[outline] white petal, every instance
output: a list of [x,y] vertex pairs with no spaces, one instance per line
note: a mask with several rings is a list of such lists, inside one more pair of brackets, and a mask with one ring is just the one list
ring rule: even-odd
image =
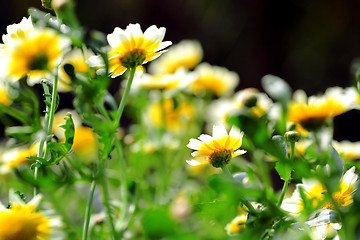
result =
[[237,150],[233,153],[235,154],[240,153],[240,155],[244,154],[248,151],[244,150],[239,150],[241,149]]
[[193,160],[186,160],[187,163],[192,166],[196,166],[201,164],[201,163],[197,161],[192,159]]
[[208,143],[212,141],[213,141],[213,137],[207,134],[202,134],[197,138],[199,139],[203,142],[207,144]]
[[203,143],[203,142],[200,141],[196,139],[193,138],[192,137],[187,145],[188,148],[196,150],[199,150]]
[[163,39],[165,35],[166,29],[164,27],[160,27],[159,30],[155,25],[151,25],[144,33],[144,38],[150,40],[152,40],[154,42],[161,42]]
[[112,73],[111,78],[115,78],[123,74],[123,72],[124,74],[127,69],[125,69],[125,70],[117,74],[113,74]]
[[242,138],[244,134],[243,132],[240,132],[240,129],[234,126],[233,126],[230,131],[229,134],[229,136],[236,137],[234,138],[242,139]]
[[325,239],[328,234],[329,228],[329,224],[325,224],[325,225],[316,226],[315,228],[318,238],[323,239],[321,240]]
[[91,67],[100,67],[100,68],[105,66],[105,65],[101,56],[91,56],[87,61],[86,59],[86,63]]
[[0,201],[0,212],[6,209],[7,209]]
[[30,202],[28,202],[28,205],[34,206],[38,207],[42,198],[42,195],[40,194],[38,194],[32,198]]
[[113,33],[107,35],[107,40],[110,46],[114,48],[114,47],[119,46],[120,42],[121,42],[121,38],[120,35],[124,36],[125,34],[123,30],[121,28],[117,27],[116,27],[113,32]]
[[224,125],[222,124],[217,124],[219,125],[214,125],[213,128],[213,137],[214,139],[218,139],[228,136],[228,134]]
[[137,38],[143,35],[143,33],[141,29],[140,24],[136,23],[138,24],[129,24],[126,29],[127,34],[130,34],[131,37],[136,38]]
[[9,199],[10,203],[17,203],[23,205],[25,204],[23,200],[21,199],[19,195],[15,193],[14,189],[10,189],[9,192]]
[[347,184],[348,185],[354,185],[356,182],[358,178],[358,176],[359,175],[355,174],[355,167],[350,168],[347,172],[346,172],[342,178],[342,182]]
[[195,151],[191,153],[192,157],[196,157],[199,156],[199,151]]
[[168,47],[168,46],[172,45],[172,42],[170,41],[164,41],[166,42],[162,42],[160,43],[158,48],[153,51],[156,52],[157,52],[163,49]]

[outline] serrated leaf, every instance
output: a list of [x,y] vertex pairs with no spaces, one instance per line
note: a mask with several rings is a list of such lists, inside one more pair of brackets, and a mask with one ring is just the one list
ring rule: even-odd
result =
[[65,134],[65,142],[61,143],[53,142],[48,143],[48,147],[50,152],[50,160],[46,163],[51,164],[58,164],[62,158],[66,156],[71,150],[72,144],[73,146],[73,142],[75,131],[74,124],[70,113],[67,113],[65,118],[65,124],[59,126],[65,129],[64,136]]

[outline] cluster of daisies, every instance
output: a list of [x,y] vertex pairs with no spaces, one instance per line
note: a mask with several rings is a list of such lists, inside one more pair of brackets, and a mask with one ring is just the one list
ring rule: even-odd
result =
[[[241,149],[245,135],[237,126],[229,126],[227,121],[234,113],[244,110],[254,118],[267,118],[269,131],[285,116],[286,128],[300,132],[304,139],[296,144],[295,156],[304,155],[307,147],[312,141],[312,133],[331,126],[333,118],[350,110],[359,108],[360,100],[357,88],[329,88],[324,94],[308,97],[301,89],[295,92],[284,110],[284,106],[274,101],[265,93],[253,88],[236,91],[240,79],[236,73],[225,68],[202,62],[203,50],[199,42],[194,40],[184,40],[174,45],[169,41],[163,41],[165,34],[165,28],[152,25],[143,32],[139,24],[129,24],[126,29],[116,28],[112,33],[107,35],[107,45],[101,49],[106,55],[97,55],[85,46],[78,48],[72,48],[70,38],[66,36],[69,29],[55,20],[51,22],[58,27],[58,31],[48,27],[36,26],[30,18],[24,18],[20,23],[8,26],[7,33],[2,38],[3,42],[0,46],[0,111],[4,111],[12,105],[12,92],[8,86],[24,78],[29,85],[34,85],[44,79],[51,81],[55,78],[59,78],[58,92],[74,92],[71,75],[65,71],[66,65],[71,65],[77,77],[94,77],[98,75],[118,77],[130,71],[131,97],[136,98],[140,91],[147,91],[150,100],[147,106],[143,107],[143,123],[148,125],[150,129],[158,129],[162,138],[163,143],[175,150],[179,146],[176,138],[192,123],[201,124],[206,123],[205,129],[212,129],[212,135],[202,134],[196,139],[192,137],[186,146],[194,151],[186,162],[193,168],[208,164],[215,168],[222,168],[224,172],[230,173],[227,167],[232,158],[245,154],[247,150]],[[37,195],[27,203],[12,192],[10,196],[10,205],[6,207],[0,204],[0,239],[46,239],[62,237],[56,229],[62,226],[61,221],[37,210],[41,196]],[[333,206],[348,207],[353,203],[353,195],[357,188],[358,177],[354,166],[344,173],[338,184],[338,190],[328,196],[326,187],[316,179],[304,179],[296,187],[290,198],[285,198],[280,207],[291,217],[296,218],[304,210],[304,196],[311,201],[318,215],[329,216],[337,209]],[[75,127],[75,136],[73,140],[74,157],[87,164],[96,162],[99,146],[98,137],[91,128],[82,123],[80,116],[73,112]],[[27,145],[2,151],[0,161],[0,174],[4,175],[30,161],[29,156],[36,156],[39,151],[37,142]],[[351,160],[360,158],[360,144],[356,143],[332,141],[332,136],[327,135],[330,139],[323,141],[326,148],[331,143],[344,159]],[[317,239],[324,239],[341,228],[341,223],[328,220],[321,224],[310,219],[305,224],[313,229]],[[246,226],[248,215],[243,209],[236,218],[225,227],[230,235],[241,232]],[[55,113],[52,135],[59,142],[65,141],[63,130],[57,126],[63,123],[64,115],[72,109]],[[150,152],[157,151],[151,140],[140,150]],[[156,59],[166,52],[163,56],[150,64],[147,70],[143,65]],[[260,203],[247,203],[248,208],[255,204],[261,212]],[[138,142],[131,141],[133,152]]]

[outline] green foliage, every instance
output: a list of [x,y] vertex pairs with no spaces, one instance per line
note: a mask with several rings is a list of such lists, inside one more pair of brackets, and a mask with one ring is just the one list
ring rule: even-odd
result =
[[[281,78],[271,75],[264,76],[261,81],[264,89],[274,102],[268,98],[269,105],[262,103],[262,95],[256,91],[241,90],[232,100],[230,95],[213,98],[214,93],[207,89],[202,95],[192,89],[190,78],[194,81],[196,69],[189,68],[181,80],[185,82],[174,88],[150,86],[146,90],[138,87],[139,76],[135,75],[135,67],[142,64],[146,58],[142,49],[134,49],[122,56],[109,56],[109,37],[98,31],[85,32],[76,19],[73,1],[65,1],[62,5],[54,7],[56,17],[36,9],[30,9],[29,13],[34,25],[41,28],[49,28],[72,41],[72,49],[81,50],[84,68],[80,71],[76,61],[63,61],[42,82],[44,103],[40,102],[36,88],[28,85],[28,78],[24,77],[17,82],[7,83],[13,94],[10,105],[0,104],[0,120],[4,126],[7,140],[1,153],[0,166],[1,173],[7,171],[1,186],[1,195],[10,189],[26,202],[34,192],[43,194],[46,203],[42,208],[52,207],[61,218],[64,226],[61,230],[67,239],[148,239],[180,240],[205,239],[313,239],[315,227],[331,224],[341,224],[342,228],[336,232],[342,239],[359,239],[360,222],[358,218],[360,195],[355,183],[350,190],[339,192],[346,171],[355,165],[357,174],[360,163],[346,161],[345,155],[332,144],[333,128],[330,117],[324,120],[310,117],[309,121],[322,124],[310,131],[290,136],[288,130],[300,131],[298,122],[290,122],[288,118],[290,105],[294,98],[290,86]],[[237,149],[225,149],[236,139],[228,138],[222,145],[203,133],[208,132],[212,125],[223,120],[226,128],[237,127],[244,133],[241,146]],[[60,127],[64,135],[60,137],[53,125],[61,107],[60,100],[70,96],[75,109],[64,118],[65,122]],[[207,162],[222,160],[224,164],[218,164],[216,169],[209,164],[195,167],[186,166],[185,160],[198,160],[202,158]],[[128,69],[121,77],[111,78],[113,67],[110,63],[115,59]],[[200,149],[188,149],[189,139],[198,137],[202,140]],[[87,49],[99,62],[99,66],[91,67],[85,62],[89,60]],[[245,220],[229,229],[229,224],[238,216],[245,216]],[[58,92],[58,81],[66,84],[68,93]],[[246,154],[233,158],[233,154],[238,149],[245,150]],[[316,188],[308,190],[307,181],[317,182]],[[213,101],[226,102],[227,106],[212,105]],[[300,213],[291,214],[290,204],[298,203],[292,207]],[[190,140],[192,147],[200,145],[199,141]],[[159,114],[152,108],[157,102],[159,106]],[[49,8],[50,1],[42,1],[45,8]],[[6,152],[7,148],[19,150],[10,154]],[[113,86],[120,86],[119,92],[114,93]],[[72,52],[67,52],[62,58],[70,57]],[[354,182],[358,175],[347,178]],[[344,206],[342,201],[349,200],[349,205]],[[190,150],[200,150],[192,155]],[[182,110],[184,102],[189,105]],[[90,132],[81,132],[84,127]],[[142,78],[156,76],[150,74]],[[284,184],[278,187],[277,182]]]

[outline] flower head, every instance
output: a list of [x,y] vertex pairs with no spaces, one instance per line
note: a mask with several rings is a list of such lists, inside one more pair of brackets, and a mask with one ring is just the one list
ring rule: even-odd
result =
[[71,83],[71,79],[69,75],[65,72],[64,67],[67,64],[71,64],[74,68],[74,73],[84,73],[89,72],[89,66],[86,62],[86,60],[92,56],[94,56],[94,53],[90,50],[85,48],[81,50],[77,48],[68,53],[64,58],[59,68],[59,80],[58,91],[61,92],[66,92],[71,90],[70,83]]
[[238,128],[232,127],[228,135],[224,125],[221,124],[213,126],[213,136],[205,134],[201,134],[196,140],[192,138],[187,146],[189,148],[195,150],[191,155],[196,159],[188,160],[187,159],[187,163],[194,166],[202,164],[210,163],[213,167],[220,167],[225,164],[228,164],[231,159],[232,158],[243,154],[247,151],[243,150],[239,150],[242,144],[242,140],[243,134]]
[[248,214],[242,214],[237,216],[232,220],[232,221],[225,226],[225,230],[226,230],[228,235],[232,236],[237,234],[242,231],[245,227],[245,224],[247,220],[248,216]]
[[347,160],[355,160],[360,158],[360,142],[352,142],[345,140],[340,142],[334,141],[332,143],[334,147],[337,151],[343,157]]
[[150,116],[151,121],[154,126],[159,128],[163,126],[168,130],[174,132],[178,132],[185,128],[189,121],[195,114],[195,109],[190,103],[183,101],[177,104],[173,99],[169,98],[164,100],[163,105],[159,102],[155,102],[149,106],[147,118]]
[[10,149],[5,151],[1,154],[0,167],[0,174],[6,174],[10,173],[13,169],[14,168],[18,168],[21,164],[30,162],[32,161],[26,157],[35,156],[36,156],[38,146],[39,145],[35,144],[27,148],[19,147]]
[[215,123],[221,123],[226,124],[227,119],[230,115],[236,111],[240,110],[245,109],[256,116],[260,117],[267,113],[273,105],[272,100],[264,93],[259,92],[256,88],[246,88],[235,93],[233,97],[229,98],[220,98],[214,101],[208,106],[209,114],[207,120],[212,126]]
[[294,101],[290,103],[288,117],[289,121],[293,122],[298,123],[307,130],[310,130],[321,126],[329,119],[331,119],[347,111],[354,105],[355,99],[349,99],[354,96],[348,91],[340,88],[329,88],[324,95],[320,96],[312,96],[308,98],[304,92],[299,90],[294,93]]
[[170,47],[166,55],[157,61],[152,63],[149,68],[149,71],[154,74],[161,74],[172,73],[176,72],[180,68],[184,68],[189,70],[192,69],[201,62],[203,55],[203,51],[200,42],[193,40],[183,40],[177,44]]
[[230,71],[223,67],[216,66],[212,66],[207,63],[202,63],[195,68],[194,72],[196,76],[194,80],[190,85],[190,90],[196,94],[208,91],[215,94],[217,96],[224,96],[228,95],[234,91],[239,82],[239,77],[237,73]]
[[26,203],[16,195],[10,191],[10,205],[9,209],[0,203],[0,239],[7,240],[37,240],[54,239],[59,237],[59,232],[57,232],[62,225],[61,220],[57,217],[47,215],[41,212],[36,211],[39,205],[41,199],[41,195],[36,195],[30,202]]
[[[334,209],[333,203],[331,201],[327,201],[323,203],[327,190],[324,185],[317,180],[313,179],[303,179],[303,183],[297,185],[296,189],[290,199],[285,199],[282,204],[281,208],[291,213],[295,214],[299,214],[304,208],[304,202],[301,196],[299,188],[301,187],[303,190],[307,199],[312,201],[312,206],[320,208]],[[344,174],[340,180],[339,185],[339,190],[333,193],[332,197],[334,201],[337,205],[342,207],[349,206],[353,201],[353,193],[357,190],[358,180],[357,182],[358,177],[355,173],[355,167],[353,167]]]
[[170,74],[156,74],[152,75],[148,74],[145,74],[141,77],[135,77],[133,84],[133,88],[135,89],[142,88],[140,89],[155,90],[171,90],[180,89],[186,86],[189,82],[191,78],[191,76],[184,70],[186,69],[180,68],[182,69],[178,69],[175,73]]
[[[108,55],[110,71],[112,73],[112,77],[116,77],[124,73],[129,68],[136,68],[142,72],[142,65],[159,57],[166,50],[162,50],[172,44],[170,41],[162,42],[166,29],[163,27],[158,28],[154,25],[151,26],[143,33],[139,24],[129,24],[125,30],[116,27],[112,33],[106,36],[111,49]],[[98,56],[89,58],[88,62],[91,67],[103,67],[103,64],[98,59],[101,57]]]
[[16,24],[8,30],[8,34],[3,36],[4,45],[2,45],[2,50],[0,55],[1,67],[1,75],[10,79],[17,80],[28,75],[28,82],[32,85],[39,81],[41,77],[44,77],[50,74],[60,61],[64,52],[70,45],[70,40],[59,34],[54,30],[46,28],[33,28],[32,25],[23,19],[25,23]]

